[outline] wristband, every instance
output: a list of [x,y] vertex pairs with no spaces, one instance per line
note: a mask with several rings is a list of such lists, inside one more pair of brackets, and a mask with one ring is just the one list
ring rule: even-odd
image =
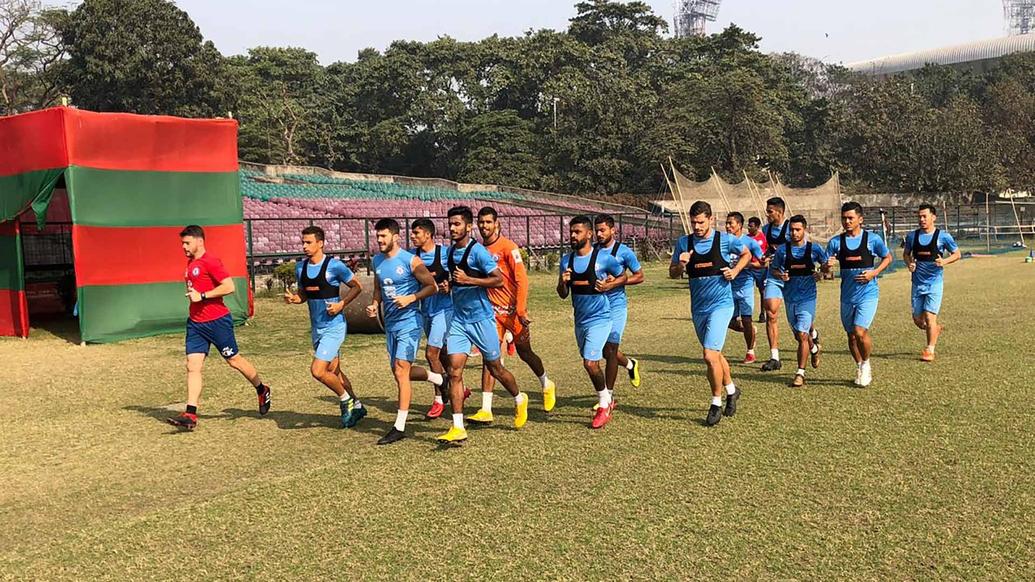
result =
[[205,292],[202,292],[200,295],[201,299],[204,300],[207,298]]

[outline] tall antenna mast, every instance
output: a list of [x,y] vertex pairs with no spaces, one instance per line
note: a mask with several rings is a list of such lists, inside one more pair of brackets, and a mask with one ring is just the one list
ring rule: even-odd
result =
[[1004,0],[1003,2],[1007,31],[1009,35],[1021,35],[1035,32],[1035,0]]
[[676,37],[701,36],[706,34],[706,23],[716,20],[721,0],[676,0],[675,6],[674,29]]

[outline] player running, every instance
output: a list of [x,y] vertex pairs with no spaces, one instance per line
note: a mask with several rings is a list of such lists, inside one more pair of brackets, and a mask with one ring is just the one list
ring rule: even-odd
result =
[[561,259],[557,288],[558,295],[564,300],[571,294],[575,321],[575,335],[584,366],[598,395],[597,408],[590,426],[595,429],[602,428],[611,420],[614,409],[613,392],[606,386],[605,375],[599,363],[604,357],[604,350],[613,330],[613,317],[607,293],[627,283],[626,266],[604,248],[593,244],[593,224],[588,216],[580,215],[571,219],[569,226],[572,251]]
[[[440,376],[444,379],[438,384],[433,383],[435,392],[433,404],[425,414],[426,419],[437,419],[443,414],[445,402],[450,396],[444,380],[447,376],[448,357],[444,349],[446,336],[453,314],[452,302],[448,290],[447,247],[434,242],[436,227],[430,219],[421,218],[412,223],[410,233],[411,242],[414,247],[410,252],[420,257],[437,284],[437,294],[420,301],[420,308],[424,333],[427,339],[425,354],[431,373],[429,377],[434,379]],[[464,388],[464,401],[470,394],[470,390]]]
[[773,273],[784,282],[783,294],[788,321],[798,343],[797,356],[798,369],[790,384],[791,388],[805,386],[805,371],[806,361],[810,356],[813,369],[818,367],[821,348],[818,340],[814,340],[810,332],[813,328],[817,307],[817,282],[821,276],[821,271],[828,257],[821,245],[815,244],[806,236],[807,222],[803,215],[795,215],[789,219],[789,240],[783,247],[777,248],[772,258]]
[[367,315],[376,319],[382,308],[384,313],[386,344],[394,377],[398,388],[398,408],[395,423],[376,444],[383,445],[394,443],[406,437],[405,428],[412,393],[411,380],[432,382],[440,385],[443,380],[442,376],[412,365],[419,346],[422,330],[422,321],[418,302],[436,294],[437,288],[434,278],[421,259],[401,248],[399,244],[400,227],[397,221],[386,217],[374,224],[379,253],[375,255],[372,262],[375,273],[375,290],[372,303],[367,307]]
[[453,242],[447,254],[447,262],[450,278],[447,284],[451,294],[454,312],[446,342],[449,359],[449,374],[453,424],[449,431],[439,436],[437,440],[454,443],[464,441],[467,437],[463,415],[463,372],[472,344],[478,347],[491,374],[515,399],[515,412],[514,427],[520,429],[527,421],[528,396],[518,390],[515,378],[502,364],[500,345],[495,328],[494,316],[486,289],[503,286],[503,276],[486,248],[472,239],[473,213],[469,207],[457,206],[448,210],[450,236]]
[[[692,316],[696,333],[703,348],[703,356],[707,366],[712,398],[706,421],[707,426],[713,426],[720,422],[722,415],[734,416],[740,393],[732,380],[729,363],[722,354],[728,325],[734,313],[734,303],[731,284],[750,261],[750,253],[740,240],[726,233],[721,233],[712,228],[712,209],[705,201],[697,201],[691,206],[689,214],[693,233],[681,237],[677,242],[670,267],[670,277],[679,279],[685,270],[689,278]],[[725,410],[721,409],[723,389],[727,395]],[[739,255],[735,264],[731,265],[727,258]]]
[[[751,269],[755,285],[758,291],[760,308],[758,322],[763,324],[766,320],[764,304],[764,294],[768,268],[761,269]],[[748,228],[748,235],[758,243],[764,254],[768,254],[768,247],[765,234],[762,231],[761,221],[758,217],[752,216],[747,220]],[[750,362],[746,361],[743,363],[752,363],[756,361],[755,357],[752,355]]]
[[[744,216],[739,212],[732,212],[727,215],[725,226],[727,234],[739,239],[748,250],[751,257],[747,267],[732,281],[732,289],[735,307],[734,314],[728,326],[735,331],[743,333],[747,350],[743,363],[747,364],[755,362],[755,347],[757,339],[756,332],[753,322],[754,290],[757,280],[755,274],[766,270],[762,262],[765,257],[763,249],[755,239],[744,232]],[[738,256],[731,256],[730,260],[735,261]]]
[[617,241],[614,217],[608,214],[600,214],[595,217],[594,222],[597,246],[617,260],[622,267],[623,273],[629,271],[624,283],[616,286],[605,294],[610,306],[612,319],[611,330],[604,348],[605,364],[605,388],[613,394],[615,387],[619,366],[625,369],[629,377],[630,384],[637,388],[641,383],[638,359],[628,357],[619,349],[628,318],[628,300],[625,287],[641,284],[644,280],[643,269],[633,249]]
[[[825,269],[830,270],[836,262],[840,266],[841,288],[840,312],[842,324],[848,336],[849,348],[857,365],[855,384],[862,387],[870,385],[872,381],[870,358],[872,351],[872,339],[869,331],[877,310],[879,299],[879,290],[877,278],[892,262],[892,256],[884,241],[876,234],[863,230],[863,208],[856,202],[846,202],[841,209],[841,219],[844,233],[830,240],[827,247],[828,261]],[[878,265],[875,258],[881,259]]]
[[338,395],[342,428],[352,428],[366,415],[366,410],[355,394],[349,380],[341,368],[339,352],[347,334],[347,327],[343,312],[346,306],[361,294],[361,286],[351,270],[339,259],[324,254],[325,234],[319,226],[310,226],[301,231],[303,252],[307,259],[296,264],[296,279],[298,283],[298,293],[285,292],[284,299],[287,304],[307,304],[311,325],[311,337],[315,352],[310,371],[313,377]]
[[944,267],[961,259],[961,252],[951,234],[936,228],[937,212],[932,204],[922,204],[918,211],[919,228],[913,232],[906,235],[903,257],[911,273],[912,287],[911,291],[912,315],[915,325],[925,332],[927,344],[921,354],[921,361],[932,362],[935,357],[935,348],[942,329],[937,320],[942,300],[944,283],[943,279]]
[[229,273],[219,258],[206,251],[204,230],[198,225],[189,225],[180,232],[181,244],[188,261],[185,273],[186,296],[189,300],[189,315],[186,325],[187,402],[185,412],[166,420],[171,424],[187,431],[197,428],[198,408],[203,384],[202,367],[213,344],[229,366],[242,374],[256,390],[260,415],[265,415],[269,411],[271,403],[271,392],[269,386],[263,384],[255,367],[241,355],[234,335],[232,315],[222,298],[235,292],[235,285]]
[[[478,228],[486,248],[496,263],[503,278],[503,286],[487,289],[488,297],[494,311],[497,334],[502,348],[506,348],[508,334],[520,359],[525,362],[539,381],[543,392],[543,409],[548,412],[554,408],[556,401],[556,388],[554,382],[548,378],[542,360],[532,349],[530,338],[530,321],[527,304],[529,285],[527,272],[517,245],[502,235],[497,213],[492,207],[485,206],[478,213]],[[482,405],[480,410],[468,418],[470,422],[485,424],[492,423],[492,400],[495,381],[483,359],[481,382],[482,390]]]

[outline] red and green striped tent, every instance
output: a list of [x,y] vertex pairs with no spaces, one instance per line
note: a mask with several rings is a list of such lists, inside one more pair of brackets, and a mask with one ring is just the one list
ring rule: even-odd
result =
[[196,120],[159,116],[99,113],[63,107],[0,118],[0,335],[28,336],[29,326],[21,240],[33,226],[17,221],[27,211],[35,214],[37,225],[42,228],[55,186],[64,179],[71,219],[71,235],[81,337],[86,342],[108,342],[172,332],[182,332],[187,314],[184,280],[185,261],[177,232],[189,223],[204,226],[208,250],[221,258],[236,281],[238,292],[226,299],[236,321],[241,323],[250,312],[242,209],[237,160],[237,123],[232,120]]

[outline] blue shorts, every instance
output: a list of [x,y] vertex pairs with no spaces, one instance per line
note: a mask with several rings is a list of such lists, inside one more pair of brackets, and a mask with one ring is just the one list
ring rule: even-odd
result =
[[754,294],[753,277],[735,279],[732,284],[732,288],[734,300],[734,317],[753,317]]
[[727,334],[727,329],[734,314],[735,306],[722,306],[709,312],[692,315],[694,326],[697,336],[705,350],[722,351]]
[[606,343],[620,344],[627,324],[628,314],[628,309],[626,305],[625,307],[616,308],[612,307],[611,312],[611,319],[610,332]]
[[452,310],[444,310],[432,315],[423,315],[422,317],[424,332],[427,338],[427,342],[428,346],[441,349],[446,345],[446,337],[448,333],[453,314]]
[[775,277],[767,277],[763,297],[764,300],[775,299],[784,300],[783,291],[784,281],[781,280]]
[[815,316],[817,308],[817,298],[811,298],[809,299],[793,301],[789,299],[785,302],[785,306],[788,320],[792,329],[796,332],[807,332],[811,329]]
[[853,332],[855,327],[860,327],[866,329],[870,328],[874,319],[877,309],[879,298],[875,297],[858,303],[841,303],[841,319],[844,329],[849,333]]
[[943,287],[939,286],[928,286],[921,292],[914,285],[911,296],[912,310],[913,316],[920,316],[925,312],[938,315],[942,301]]
[[489,362],[499,360],[501,356],[499,339],[494,318],[487,319],[470,323],[464,323],[454,316],[450,323],[446,344],[448,354],[469,354],[473,343],[480,351],[484,361]]
[[185,345],[187,355],[196,354],[208,354],[211,346],[215,345],[221,356],[228,360],[238,354],[239,350],[233,330],[233,318],[228,314],[217,319],[206,322],[197,322],[187,319]]
[[762,295],[764,292],[767,280],[767,271],[764,269],[750,269],[749,271],[754,281],[754,284]]
[[339,325],[321,329],[315,328],[312,331],[312,339],[315,352],[314,358],[321,361],[330,362],[339,357],[340,348],[345,340],[347,333],[347,328],[343,325]]
[[411,363],[415,360],[421,337],[422,330],[419,328],[413,328],[394,332],[386,332],[386,346],[393,368],[396,360],[406,361]]
[[609,336],[612,332],[612,323],[608,321],[605,321],[585,326],[575,325],[575,335],[580,354],[584,360],[593,361],[598,361],[603,359],[603,349],[609,338]]

